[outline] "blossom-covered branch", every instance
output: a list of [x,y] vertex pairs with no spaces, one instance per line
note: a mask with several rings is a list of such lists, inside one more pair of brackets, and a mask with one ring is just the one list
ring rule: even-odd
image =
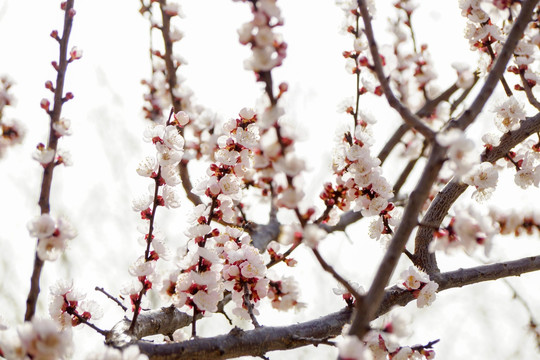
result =
[[54,86],[50,80],[45,84],[47,89],[54,93],[53,109],[50,109],[50,102],[44,98],[41,102],[41,106],[50,117],[49,134],[47,145],[39,144],[33,157],[40,162],[44,169],[39,200],[39,204],[42,216],[33,220],[29,226],[31,234],[38,238],[38,249],[35,256],[33,271],[31,278],[31,285],[26,304],[25,322],[31,320],[34,314],[40,289],[39,284],[40,275],[44,264],[44,260],[52,260],[53,258],[44,254],[44,249],[49,252],[54,249],[61,250],[65,247],[65,241],[75,236],[73,230],[66,228],[62,230],[60,221],[57,226],[49,215],[50,209],[50,195],[54,168],[58,165],[70,163],[67,153],[62,154],[58,152],[57,147],[60,136],[69,134],[69,121],[61,118],[61,112],[63,104],[73,98],[73,94],[69,92],[64,95],[64,85],[67,66],[71,62],[81,57],[82,52],[74,47],[69,53],[70,57],[68,59],[68,43],[75,11],[73,8],[74,0],[69,0],[61,4],[62,9],[65,13],[63,34],[61,38],[55,29],[50,35],[60,44],[59,58],[58,62],[53,60],[52,64],[57,73],[56,83]]
[[430,141],[434,140],[435,132],[423,122],[396,98],[391,89],[384,71],[379,52],[375,39],[371,23],[371,17],[365,0],[357,0],[365,27],[365,33],[369,43],[369,47],[371,52],[375,71],[384,93],[390,106],[394,108],[402,117],[407,124],[420,132],[424,137]]
[[[224,359],[247,355],[263,355],[269,351],[290,349],[313,344],[313,339],[330,339],[341,334],[343,326],[348,323],[353,312],[351,308],[345,308],[339,311],[308,322],[279,327],[264,327],[248,331],[234,329],[228,334],[215,337],[195,339],[174,344],[154,344],[144,341],[138,341],[140,351],[150,356],[152,360],[157,360],[161,359],[174,360],[198,358],[213,359]],[[439,285],[438,292],[452,288],[493,280],[509,276],[518,276],[525,273],[540,270],[540,255],[507,262],[458,270],[440,274],[435,279]],[[410,290],[394,286],[386,290],[382,301],[373,315],[377,317],[387,312],[394,306],[404,306],[416,298]],[[181,326],[183,322],[174,323]]]
[[[433,238],[434,229],[437,229],[447,215],[450,208],[464,191],[468,188],[468,184],[462,182],[458,179],[454,179],[449,183],[438,193],[420,222],[421,225],[416,235],[414,256],[416,265],[428,272],[430,274],[438,272],[438,267],[433,253],[429,251],[429,246]],[[540,131],[540,113],[533,117],[528,118],[520,123],[519,129],[506,133],[501,137],[499,145],[485,150],[481,157],[481,161],[492,163],[504,157],[514,147],[532,135]]]

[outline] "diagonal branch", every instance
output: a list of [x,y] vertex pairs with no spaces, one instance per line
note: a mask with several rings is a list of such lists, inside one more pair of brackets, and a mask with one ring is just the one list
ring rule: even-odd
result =
[[464,130],[471,124],[482,110],[487,101],[492,94],[496,86],[506,69],[506,66],[515,48],[522,36],[525,29],[530,21],[538,0],[526,0],[521,2],[521,10],[503,46],[495,63],[481,89],[471,105],[452,126]]
[[373,60],[376,74],[389,105],[396,110],[407,124],[420,132],[424,137],[430,141],[434,140],[435,132],[431,129],[396,98],[384,73],[383,67],[371,24],[371,18],[365,0],[358,0],[358,3],[365,27],[365,33],[369,43],[370,50]]

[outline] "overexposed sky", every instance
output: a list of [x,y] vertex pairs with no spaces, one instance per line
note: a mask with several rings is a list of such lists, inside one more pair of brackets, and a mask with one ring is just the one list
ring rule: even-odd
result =
[[[131,199],[147,185],[135,172],[136,165],[151,149],[141,139],[146,124],[141,113],[143,89],[139,82],[150,75],[148,51],[148,22],[138,13],[139,1],[75,0],[76,15],[70,44],[84,50],[83,58],[68,67],[66,90],[74,92],[75,98],[64,106],[62,115],[72,120],[73,136],[60,140],[60,146],[72,151],[74,167],[55,169],[51,202],[53,215],[67,215],[80,232],[62,260],[45,264],[38,315],[47,315],[47,287],[59,277],[71,277],[112,313],[98,324],[103,328],[109,328],[123,316],[101,296],[90,290],[102,285],[116,295],[123,281],[130,279],[126,267],[144,251],[137,241],[138,214],[131,210]],[[22,320],[36,242],[27,233],[26,222],[40,212],[37,206],[42,169],[30,156],[36,144],[45,141],[49,118],[39,106],[40,99],[51,96],[43,84],[56,76],[49,62],[57,59],[58,45],[49,35],[52,29],[61,30],[63,14],[57,0],[27,1],[3,0],[0,4],[0,75],[7,73],[16,84],[12,89],[17,102],[5,115],[22,120],[28,131],[24,144],[12,149],[0,163],[0,243],[4,256],[0,256],[0,314],[12,325]],[[342,13],[331,1],[280,0],[286,25],[281,30],[289,48],[285,64],[274,72],[276,82],[285,81],[289,84],[286,121],[299,133],[299,149],[306,157],[311,173],[305,177],[306,192],[316,198],[330,165],[334,134],[346,124],[345,117],[336,112],[339,102],[354,94],[354,77],[345,73],[342,51],[352,48],[352,41],[339,32]],[[524,330],[528,320],[521,305],[512,299],[510,290],[499,281],[443,292],[431,308],[418,311],[414,303],[406,308],[414,321],[409,345],[442,339],[436,346],[437,359],[531,358],[538,355],[531,338]],[[243,62],[250,52],[238,42],[236,31],[249,17],[248,5],[224,0],[199,1],[181,1],[186,17],[177,23],[186,36],[174,49],[189,62],[181,71],[199,103],[217,112],[222,120],[235,116],[241,108],[255,106],[262,92],[253,75],[243,69]],[[419,43],[428,42],[439,74],[438,84],[444,89],[456,80],[450,64],[459,61],[475,65],[475,56],[467,52],[469,45],[462,35],[463,23],[455,2],[434,0],[424,3],[413,20]],[[322,246],[322,254],[346,276],[368,285],[383,248],[364,234],[365,224],[348,230],[353,246],[343,234],[332,234]],[[306,320],[338,310],[344,305],[331,291],[336,282],[320,269],[309,253],[299,249],[297,256],[301,261],[295,273],[305,288],[303,298],[309,305],[304,313],[269,314],[260,321],[268,325]],[[504,239],[495,245],[494,257],[512,259],[540,252],[538,239]],[[399,125],[399,117],[385,106],[384,99],[373,99],[365,108],[379,119],[376,149],[380,148],[392,129]],[[179,221],[189,214],[190,207],[187,203],[179,209],[160,216],[160,224],[167,234],[172,248],[183,243],[185,225]],[[521,208],[525,201],[532,206],[540,194],[537,188],[509,194],[500,188],[511,188],[512,177],[508,175],[502,182],[492,202]],[[530,300],[529,304],[539,317],[538,273],[509,280]],[[336,352],[322,347],[271,355],[272,359],[322,359]],[[394,11],[389,1],[378,1],[376,30],[381,46],[387,38],[385,17]],[[459,255],[439,260],[444,270],[475,265],[479,261]],[[81,349],[87,349],[101,337],[84,329],[76,331]],[[219,315],[206,320],[224,324]],[[395,176],[390,167],[388,177]],[[400,267],[410,266],[405,260]]]

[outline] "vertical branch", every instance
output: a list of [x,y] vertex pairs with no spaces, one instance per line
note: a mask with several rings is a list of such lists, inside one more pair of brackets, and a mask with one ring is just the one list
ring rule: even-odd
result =
[[[164,42],[165,54],[163,58],[165,62],[166,72],[166,78],[168,86],[169,94],[171,98],[171,102],[175,113],[182,110],[182,99],[174,94],[178,84],[176,72],[178,68],[174,61],[173,46],[173,42],[170,35],[171,33],[171,20],[172,16],[165,11],[164,7],[166,6],[167,0],[159,0],[160,7],[162,18],[162,26],[160,28]],[[182,182],[182,185],[186,193],[187,198],[195,205],[198,205],[202,203],[201,199],[196,195],[192,193],[193,185],[192,185],[187,166],[187,162],[181,161],[179,165],[179,171]],[[183,137],[184,133],[182,128],[180,132]]]
[[[59,120],[63,103],[67,100],[63,96],[65,77],[67,66],[69,62],[67,58],[69,36],[72,28],[73,17],[75,13],[73,9],[74,4],[74,0],[69,0],[64,3],[65,5],[64,27],[62,37],[58,39],[60,47],[59,54],[59,63],[55,66],[57,73],[56,84],[54,94],[54,102],[53,109],[47,111],[50,117],[48,147],[56,153],[58,141],[58,137],[53,128],[53,124]],[[30,321],[34,316],[40,289],[39,283],[44,261],[40,259],[36,250],[33,270],[31,278],[31,284],[26,303],[25,321]],[[56,165],[53,160],[45,166],[42,181],[39,202],[38,202],[42,214],[50,213],[50,194],[54,169]]]

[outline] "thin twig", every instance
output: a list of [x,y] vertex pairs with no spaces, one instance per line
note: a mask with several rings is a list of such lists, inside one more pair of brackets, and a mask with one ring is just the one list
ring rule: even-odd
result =
[[125,313],[128,310],[126,306],[125,306],[117,299],[113,296],[111,295],[102,288],[96,286],[95,289],[97,291],[101,292],[107,297],[111,300],[115,302],[116,304],[122,308]]
[[77,318],[79,322],[88,326],[100,334],[104,336],[108,336],[109,331],[102,330],[82,316],[75,311],[70,311],[73,310],[68,307],[68,309],[67,313]]
[[[508,84],[505,79],[503,74],[501,74],[500,79],[500,81],[502,85],[507,96],[509,97],[513,96],[513,94]],[[488,51],[489,56],[491,57],[492,61],[494,61],[496,57],[491,46],[491,44],[488,44],[486,47]]]
[[357,300],[361,299],[364,296],[360,294],[351,285],[351,284],[338,273],[323,259],[317,248],[312,248],[313,252],[318,261],[323,269],[327,272],[331,274],[338,282],[342,284],[353,297]]
[[540,103],[533,94],[532,89],[524,75],[524,71],[520,71],[520,76],[523,86],[525,93],[530,104],[536,108],[536,109],[540,110]]
[[252,323],[256,329],[257,328],[261,327],[256,318],[254,313],[254,309],[253,305],[250,300],[250,294],[249,290],[248,285],[247,283],[244,283],[243,288],[244,292],[243,297],[243,304],[246,308],[252,322]]

